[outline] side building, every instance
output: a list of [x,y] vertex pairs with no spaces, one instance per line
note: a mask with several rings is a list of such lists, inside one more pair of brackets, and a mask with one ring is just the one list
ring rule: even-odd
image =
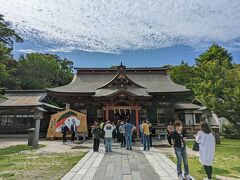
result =
[[39,112],[42,114],[42,118],[40,126],[40,136],[45,138],[47,131],[51,114],[55,113],[63,109],[45,102],[46,95],[47,95],[45,90],[7,90],[4,96],[0,100],[0,135],[7,134],[26,134],[28,133],[27,129],[35,127],[36,114]]

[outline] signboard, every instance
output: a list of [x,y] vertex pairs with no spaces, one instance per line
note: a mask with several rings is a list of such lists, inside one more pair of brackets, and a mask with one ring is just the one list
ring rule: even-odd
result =
[[87,123],[86,114],[69,109],[62,111],[52,115],[50,120],[48,130],[47,137],[50,138],[55,138],[62,137],[61,129],[63,124],[65,124],[69,129],[70,132],[71,128],[72,123],[73,125],[73,121],[74,121],[77,127],[77,130],[79,134],[88,134]]

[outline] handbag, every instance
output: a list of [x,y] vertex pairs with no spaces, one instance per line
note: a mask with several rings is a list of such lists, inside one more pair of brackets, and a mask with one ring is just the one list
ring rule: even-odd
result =
[[195,151],[199,151],[199,142],[198,144],[195,140],[192,150]]

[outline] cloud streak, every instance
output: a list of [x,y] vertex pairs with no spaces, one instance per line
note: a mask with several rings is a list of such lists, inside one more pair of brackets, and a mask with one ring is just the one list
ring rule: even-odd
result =
[[228,46],[239,44],[240,40],[240,0],[173,0],[114,0],[110,1],[104,0],[50,0],[0,0],[0,13],[4,15],[8,21],[10,21],[20,34],[26,39],[35,39],[36,42],[45,46],[47,51],[56,51],[60,50],[65,51],[80,50],[111,53],[119,53],[124,50],[146,49],[167,47],[175,45],[190,45],[196,48],[207,45],[213,42],[225,44]]

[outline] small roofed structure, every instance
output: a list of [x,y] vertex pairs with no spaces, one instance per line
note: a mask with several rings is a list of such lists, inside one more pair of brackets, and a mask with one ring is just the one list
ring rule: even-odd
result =
[[44,100],[46,96],[46,90],[7,90],[4,96],[0,101],[0,134],[26,134],[28,129],[34,127],[34,115],[36,111],[42,111],[44,116],[40,128],[40,135],[46,136],[46,134],[50,115],[62,109],[46,102]]

